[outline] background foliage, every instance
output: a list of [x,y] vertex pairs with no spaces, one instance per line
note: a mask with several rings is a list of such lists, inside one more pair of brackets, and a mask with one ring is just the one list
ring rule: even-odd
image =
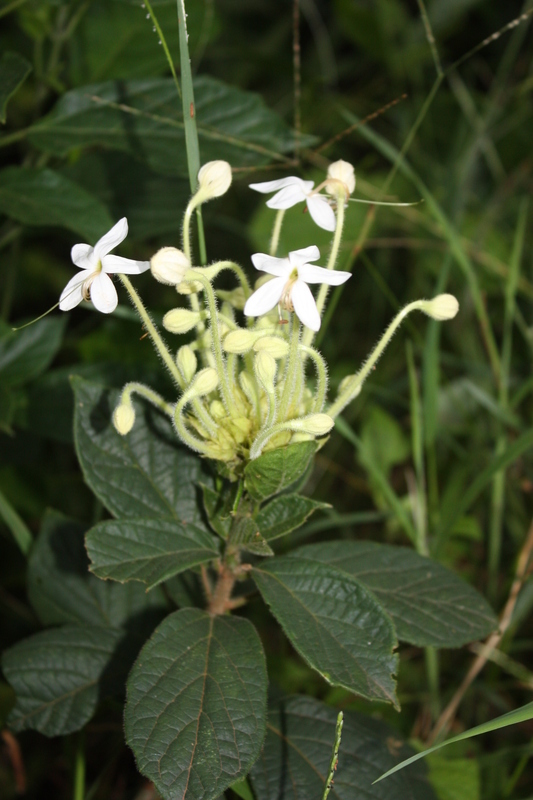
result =
[[[447,290],[460,298],[461,314],[447,326],[410,318],[317,461],[305,492],[335,506],[280,543],[278,552],[310,535],[319,549],[332,533],[347,540],[342,567],[360,566],[369,547],[427,543],[432,556],[481,591],[500,615],[531,541],[532,284],[531,237],[531,21],[511,28],[451,69],[470,50],[530,8],[530,4],[435,0],[426,7],[436,45],[432,48],[420,4],[406,0],[301,0],[301,158],[307,173],[322,169],[328,158],[343,158],[355,164],[359,197],[425,202],[406,209],[350,204],[340,268],[353,267],[354,278],[334,293],[321,342],[334,385],[357,368],[395,311],[409,300]],[[119,217],[127,215],[131,231],[123,254],[146,259],[161,245],[178,244],[180,218],[189,194],[180,106],[157,35],[139,3],[122,0],[53,1],[17,0],[2,7],[0,79],[1,152],[0,505],[2,538],[2,650],[38,632],[44,660],[82,627],[86,641],[80,655],[90,681],[102,671],[91,637],[118,655],[105,678],[109,686],[122,682],[136,653],[135,635],[153,629],[169,599],[157,588],[147,595],[138,582],[122,586],[87,576],[81,533],[95,523],[107,524],[104,508],[86,486],[74,452],[72,374],[118,388],[129,377],[166,389],[156,358],[128,306],[106,319],[89,309],[49,317],[14,335],[10,329],[52,306],[71,274],[70,248],[77,240],[93,242]],[[266,247],[272,217],[246,183],[287,174],[280,169],[293,158],[291,127],[294,123],[293,16],[288,2],[207,0],[187,5],[202,160],[225,157],[236,168],[235,183],[222,204],[204,209],[210,258],[234,258],[247,267],[250,253]],[[136,797],[143,784],[123,743],[121,706],[82,686],[77,705],[41,722],[49,735],[68,728],[68,714],[95,716],[85,732],[58,740],[27,731],[20,736],[29,797],[69,797],[81,751],[85,753],[91,797]],[[401,637],[398,699],[403,713],[378,704],[370,712],[395,728],[399,737],[426,741],[475,657],[466,649],[433,653],[423,647],[463,644],[454,591],[441,642],[427,641],[423,617],[432,598],[399,598],[385,562],[383,586],[368,585],[376,593],[387,591],[408,634]],[[530,770],[531,722],[456,746],[430,762],[430,777],[440,798],[525,798],[533,796]],[[456,733],[524,704],[533,683],[530,671],[532,580],[521,587],[500,647],[467,693],[452,727]],[[274,696],[301,693],[280,715],[296,740],[301,722],[318,701],[348,710],[370,710],[347,690],[329,687],[286,642],[257,596],[245,611],[269,643],[268,668]],[[327,245],[307,217],[291,215],[282,233],[282,246]],[[278,744],[274,714],[263,761],[253,769],[253,789],[267,794]],[[55,575],[50,540],[75,548],[80,578]],[[175,2],[160,0],[152,5],[178,64]],[[149,307],[164,314],[173,299],[146,275],[137,284]],[[328,760],[336,713],[324,709],[320,754],[309,753],[311,761]],[[6,739],[0,782],[14,798],[16,772]],[[14,702],[11,688],[3,681],[0,698],[3,719]],[[173,599],[180,606],[195,587],[176,582]],[[400,101],[365,126],[355,123],[394,100]],[[357,736],[349,722],[343,742],[348,754]],[[321,793],[309,775],[301,791],[313,797]],[[380,722],[370,720],[366,737],[374,744]],[[354,768],[346,756],[335,789],[342,795],[342,771]],[[39,544],[28,561],[24,554],[39,531]],[[134,632],[124,624],[134,613],[140,621]],[[259,580],[268,594],[268,564]],[[439,564],[427,590],[436,591]]]

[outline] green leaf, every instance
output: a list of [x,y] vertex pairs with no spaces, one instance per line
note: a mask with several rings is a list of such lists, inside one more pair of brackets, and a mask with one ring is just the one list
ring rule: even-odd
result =
[[431,747],[403,761],[380,776],[377,780],[381,781],[403,769],[407,766],[448,745],[457,742],[469,739],[482,734],[490,732],[533,719],[533,701],[520,708],[507,713],[488,722],[482,724],[455,736],[445,741]]
[[[323,796],[335,734],[337,711],[312,698],[292,697],[270,708],[266,737],[261,757],[251,771],[250,777],[257,800],[287,800],[318,799]],[[344,711],[344,720],[336,774],[330,797],[338,800],[437,800],[426,776],[426,770],[415,769],[404,775],[399,775],[389,784],[372,785],[380,771],[394,764],[412,750],[404,745],[393,728],[366,715]]]
[[481,794],[480,765],[474,758],[447,758],[441,755],[432,754],[428,759],[429,778],[438,795],[439,800],[482,800]]
[[197,609],[184,609],[171,614],[157,629],[143,648],[128,680],[125,719],[126,738],[135,755],[139,771],[154,782],[157,791],[165,798],[182,798],[186,800],[213,800],[232,784],[245,776],[259,755],[265,732],[267,679],[264,655],[257,632],[249,621],[236,617],[214,617]]
[[0,122],[5,123],[7,104],[10,98],[22,84],[33,68],[28,61],[16,52],[7,51],[3,53],[0,63]]
[[7,167],[0,171],[0,211],[12,219],[29,226],[56,226],[68,229],[93,243],[112,226],[113,222],[105,206],[87,191],[59,173],[49,169],[41,169],[26,167]]
[[151,408],[136,403],[136,420],[131,433],[121,437],[115,430],[111,421],[112,412],[118,400],[118,394],[77,377],[71,381],[75,392],[75,440],[78,457],[87,483],[112,514],[119,518],[149,518],[160,517],[203,527],[202,515],[198,505],[196,484],[200,481],[209,485],[210,477],[200,458],[178,445],[170,420]]
[[89,531],[86,538],[87,551],[91,561],[91,571],[100,578],[124,582],[132,580],[141,581],[150,589],[167,579],[199,564],[208,562],[219,555],[215,539],[211,534],[190,524],[183,525],[173,520],[156,519],[136,520],[114,520],[100,523]]
[[22,553],[27,556],[33,541],[31,532],[3,493],[0,490],[0,517],[8,528]]
[[293,645],[303,658],[331,684],[341,686],[371,700],[385,700],[397,705],[394,676],[398,658],[393,652],[396,642],[392,622],[370,591],[352,577],[330,566],[305,558],[288,556],[274,558],[263,566],[254,568],[251,574],[261,593]]
[[202,491],[203,499],[203,505],[210,524],[214,531],[223,539],[227,539],[231,528],[232,522],[231,511],[233,506],[234,492],[224,491],[216,491],[208,486],[201,484],[200,487]]
[[163,592],[158,591],[147,594],[143,587],[136,584],[125,586],[109,581],[103,581],[89,573],[89,562],[85,548],[84,535],[87,527],[56,512],[47,512],[41,529],[31,552],[28,565],[28,595],[31,603],[41,621],[48,625],[67,623],[97,625],[115,628],[126,626],[144,631],[147,637],[160,620],[166,604]]
[[232,544],[239,546],[251,553],[261,556],[274,556],[273,551],[261,534],[257,525],[256,521],[249,516],[239,516],[234,521],[232,525],[230,540]]
[[468,642],[484,638],[497,627],[497,620],[492,610],[482,595],[449,569],[404,547],[377,544],[373,542],[335,541],[325,543],[306,545],[291,554],[330,564],[352,576],[370,589],[393,620],[399,639],[419,646],[458,647]]
[[394,418],[378,405],[372,405],[367,411],[362,425],[360,438],[364,449],[375,464],[386,474],[396,464],[403,462],[410,455],[410,448],[409,443],[401,427]]
[[285,535],[304,524],[304,523],[315,510],[331,508],[329,504],[316,501],[297,494],[289,494],[276,497],[267,505],[263,507],[256,518],[257,524],[261,533],[266,540],[272,540]]
[[3,387],[16,386],[30,380],[46,370],[60,347],[66,320],[63,316],[43,319],[20,331],[10,331],[0,336],[0,380]]
[[244,472],[246,489],[253,499],[260,501],[280,492],[294,483],[305,473],[317,447],[315,441],[307,441],[294,444],[281,448],[268,451],[247,465]]
[[[94,84],[67,92],[59,101],[53,111],[33,126],[28,135],[32,144],[40,149],[58,156],[64,156],[75,148],[97,145],[129,153],[138,160],[147,163],[155,171],[165,175],[188,176],[183,120],[174,82],[170,77]],[[237,167],[265,164],[294,147],[293,133],[277,114],[266,107],[258,95],[231,87],[214,78],[202,76],[194,80],[197,123],[203,162],[222,158]]]
[[69,625],[58,629],[51,629],[37,634],[18,643],[4,653],[2,665],[5,676],[17,694],[17,702],[8,719],[8,725],[16,732],[30,728],[35,729],[48,736],[64,735],[82,728],[94,713],[103,688],[104,679],[124,634],[119,630],[87,625],[83,627]]

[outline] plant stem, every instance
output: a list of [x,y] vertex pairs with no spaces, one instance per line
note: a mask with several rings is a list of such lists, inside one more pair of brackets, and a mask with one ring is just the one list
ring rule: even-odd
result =
[[85,764],[84,741],[83,733],[79,732],[77,739],[77,745],[75,758],[74,773],[73,800],[84,800],[85,794]]
[[119,274],[119,278],[130,295],[131,300],[143,322],[145,327],[149,334],[155,347],[168,369],[174,381],[180,389],[184,390],[184,383],[176,364],[155,325],[152,321],[141,300],[128,277],[123,274]]
[[294,392],[298,382],[298,374],[301,373],[302,367],[298,353],[300,341],[300,326],[296,319],[295,313],[293,314],[288,356],[285,370],[283,391],[276,416],[281,422],[285,421],[289,407],[293,398]]
[[269,253],[271,256],[275,256],[278,248],[281,229],[285,213],[285,209],[279,209],[277,212],[271,237]]

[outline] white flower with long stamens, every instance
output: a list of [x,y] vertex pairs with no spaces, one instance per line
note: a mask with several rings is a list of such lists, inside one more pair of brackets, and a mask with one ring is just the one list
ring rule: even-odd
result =
[[336,226],[335,214],[326,197],[317,193],[313,193],[314,182],[303,180],[295,176],[249,185],[251,189],[263,193],[278,192],[265,203],[269,208],[278,209],[288,209],[300,202],[306,202],[311,217],[318,226],[329,231],[334,231]]
[[71,310],[83,300],[91,300],[97,310],[107,314],[114,311],[118,303],[117,292],[108,273],[138,274],[150,269],[150,261],[138,261],[108,254],[126,238],[128,231],[128,220],[124,217],[111,228],[93,247],[85,243],[76,244],[72,247],[71,256],[73,263],[82,270],[69,281],[60,296],[59,307],[62,311]]
[[248,316],[260,316],[272,310],[277,304],[289,311],[294,311],[302,323],[315,332],[319,330],[321,321],[314,298],[307,284],[341,285],[350,278],[352,273],[330,270],[307,263],[316,260],[321,256],[318,247],[311,246],[289,253],[288,258],[276,258],[260,252],[251,256],[255,268],[275,277],[255,291],[247,301],[244,308],[244,314]]

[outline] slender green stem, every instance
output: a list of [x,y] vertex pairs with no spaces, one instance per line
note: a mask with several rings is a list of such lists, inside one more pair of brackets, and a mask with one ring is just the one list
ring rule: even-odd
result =
[[313,348],[301,344],[300,349],[305,355],[310,357],[314,361],[317,377],[317,387],[312,412],[317,413],[321,412],[324,406],[326,398],[328,383],[327,365],[325,360],[319,352]]
[[7,146],[13,143],[21,140],[25,138],[29,130],[30,129],[23,129],[4,136],[0,137],[0,148]]
[[119,274],[119,278],[128,292],[131,300],[152,340],[155,347],[161,357],[174,381],[180,389],[184,390],[185,386],[176,364],[155,325],[152,321],[141,300],[128,277],[123,274]]
[[285,213],[285,209],[279,209],[276,215],[270,242],[269,254],[272,256],[275,256],[278,248],[280,235],[283,221]]
[[335,772],[337,768],[339,751],[340,747],[343,723],[343,712],[340,711],[337,718],[334,743],[333,745],[328,774],[325,784],[322,800],[326,800],[333,785],[334,781]]
[[222,397],[227,410],[231,413],[234,406],[234,399],[230,384],[228,379],[218,324],[217,308],[216,299],[211,282],[203,275],[198,271],[190,270],[185,274],[185,279],[190,280],[197,280],[202,284],[210,316],[210,327],[213,350],[217,372],[219,377]]
[[4,8],[0,10],[0,18],[8,14],[22,5],[28,1],[26,0],[13,0],[11,3],[7,4]]
[[166,402],[159,394],[150,388],[142,384],[135,382],[129,382],[124,386],[121,397],[121,403],[130,404],[132,394],[136,394],[142,397],[169,416],[172,417],[174,412],[174,405]]
[[411,401],[411,419],[413,456],[416,478],[416,496],[413,502],[417,505],[413,510],[414,521],[417,534],[416,549],[419,554],[427,556],[429,552],[427,537],[427,506],[425,486],[425,472],[423,442],[423,424],[419,385],[414,360],[412,344],[407,342],[407,356]]
[[291,332],[289,346],[289,352],[287,358],[284,377],[284,387],[276,416],[281,422],[285,421],[290,405],[294,398],[295,390],[298,383],[298,376],[302,369],[301,361],[298,354],[300,342],[300,326],[295,315],[293,313],[291,324]]
[[77,745],[75,758],[74,771],[73,794],[73,800],[84,800],[85,794],[85,763],[84,740],[83,733],[79,732],[77,739]]
[[191,400],[189,394],[185,393],[176,405],[174,413],[174,424],[177,432],[183,442],[193,450],[202,454],[206,455],[208,451],[206,444],[191,433],[187,427],[183,416],[183,412],[186,406]]
[[426,672],[428,680],[428,684],[430,701],[430,708],[432,719],[435,720],[439,717],[440,710],[439,683],[439,661],[437,651],[432,647],[426,647],[425,652]]
[[438,77],[442,77],[443,72],[433,33],[425,6],[423,0],[417,0],[422,20],[434,62]]
[[150,3],[149,0],[143,0],[143,1],[155,27],[170,69],[174,80],[179,97],[181,98],[181,91],[178,79],[168,45],[165,38],[156,16]]

